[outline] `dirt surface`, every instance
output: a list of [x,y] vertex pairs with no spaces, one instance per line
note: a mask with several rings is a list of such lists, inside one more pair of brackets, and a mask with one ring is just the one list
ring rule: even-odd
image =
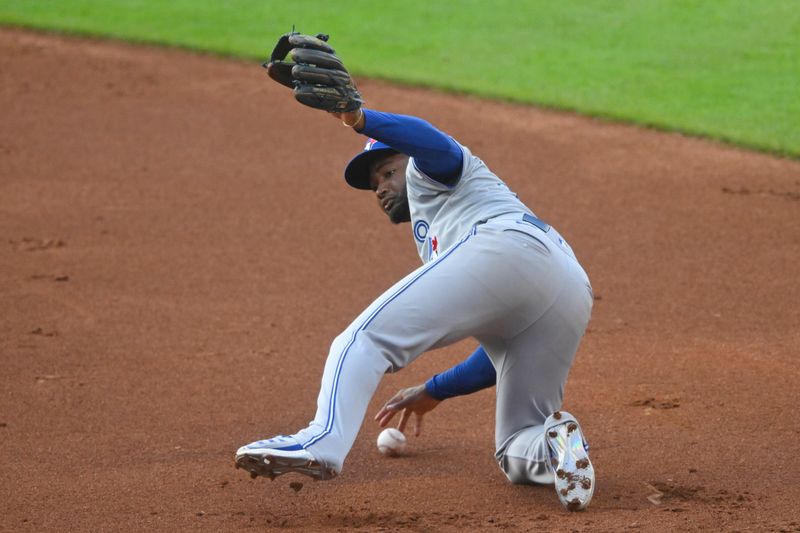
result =
[[[800,164],[704,141],[529,108],[371,82],[360,84],[372,107],[424,116],[472,148],[541,216],[568,237],[593,281],[597,297],[593,318],[567,385],[565,407],[580,418],[591,444],[599,487],[587,513],[563,512],[551,488],[511,486],[493,460],[493,391],[447,402],[429,416],[424,433],[401,459],[383,459],[373,444],[380,429],[366,423],[339,479],[318,483],[299,476],[254,481],[233,467],[233,451],[248,441],[296,430],[312,418],[327,345],[374,297],[418,264],[409,226],[391,227],[370,195],[346,188],[340,171],[364,140],[322,114],[299,106],[256,65],[178,51],[57,37],[6,29],[0,32],[0,462],[0,531],[224,530],[281,528],[446,531],[485,530],[800,530],[799,395],[797,358],[800,351]],[[466,342],[428,355],[383,382],[370,412],[398,387],[414,384],[462,358],[475,344]]]

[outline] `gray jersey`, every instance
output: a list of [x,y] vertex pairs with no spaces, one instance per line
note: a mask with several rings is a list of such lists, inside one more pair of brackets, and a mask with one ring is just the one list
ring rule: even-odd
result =
[[473,155],[467,147],[459,144],[463,152],[463,164],[460,179],[452,188],[432,179],[420,171],[412,158],[407,166],[406,181],[413,233],[420,257],[425,264],[458,242],[476,223],[507,213],[532,213],[503,182],[482,161]]
[[[242,463],[256,465],[256,475],[263,471],[264,458],[279,445],[282,461],[296,461],[300,472],[316,463],[335,473],[340,472],[383,374],[406,367],[423,353],[473,336],[480,343],[496,371],[495,456],[506,475],[515,483],[552,483],[558,478],[561,503],[574,505],[574,489],[587,491],[594,486],[593,471],[581,448],[582,438],[574,437],[569,449],[586,464],[567,471],[569,476],[555,476],[548,439],[566,435],[579,427],[567,413],[553,414],[561,407],[564,385],[578,345],[588,323],[593,300],[588,278],[559,232],[539,220],[482,161],[461,145],[463,165],[459,181],[451,188],[422,175],[411,158],[405,176],[414,235],[423,264],[392,286],[364,310],[333,342],[324,368],[315,418],[307,427],[288,437],[260,441],[243,448],[243,458],[253,449],[254,459]],[[587,480],[588,486],[574,484],[573,480]]]

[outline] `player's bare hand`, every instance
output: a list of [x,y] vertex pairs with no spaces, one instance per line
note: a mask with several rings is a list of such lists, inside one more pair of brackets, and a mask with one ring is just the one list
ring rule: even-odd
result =
[[386,427],[397,413],[401,413],[398,428],[401,432],[405,432],[406,425],[412,414],[415,416],[415,436],[420,436],[422,429],[422,423],[424,415],[436,407],[440,402],[429,395],[425,389],[424,383],[417,386],[406,388],[399,391],[391,398],[387,402],[378,412],[374,418],[381,427]]

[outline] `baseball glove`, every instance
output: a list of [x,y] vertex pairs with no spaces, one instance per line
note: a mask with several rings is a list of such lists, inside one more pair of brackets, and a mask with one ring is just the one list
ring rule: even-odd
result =
[[[335,53],[334,49],[327,44],[328,36],[320,33],[315,37],[294,32],[281,36],[272,52],[269,61],[263,65],[268,71],[269,76],[279,83],[293,89],[295,98],[304,105],[330,112],[353,112],[362,106],[363,101],[349,73]],[[294,61],[286,61],[287,55]]]

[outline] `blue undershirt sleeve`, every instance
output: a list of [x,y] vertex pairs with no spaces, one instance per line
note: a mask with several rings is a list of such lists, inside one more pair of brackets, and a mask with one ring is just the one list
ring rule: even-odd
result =
[[453,139],[437,129],[428,122],[416,117],[375,111],[364,108],[365,127],[358,132],[384,143],[396,150],[412,157],[418,169],[429,177],[446,185],[451,185],[457,181],[461,174],[463,158],[463,153],[460,147]]
[[442,400],[453,397],[472,393],[496,385],[496,371],[483,347],[480,347],[462,362],[440,374],[435,375],[425,383],[426,392],[435,399]]

